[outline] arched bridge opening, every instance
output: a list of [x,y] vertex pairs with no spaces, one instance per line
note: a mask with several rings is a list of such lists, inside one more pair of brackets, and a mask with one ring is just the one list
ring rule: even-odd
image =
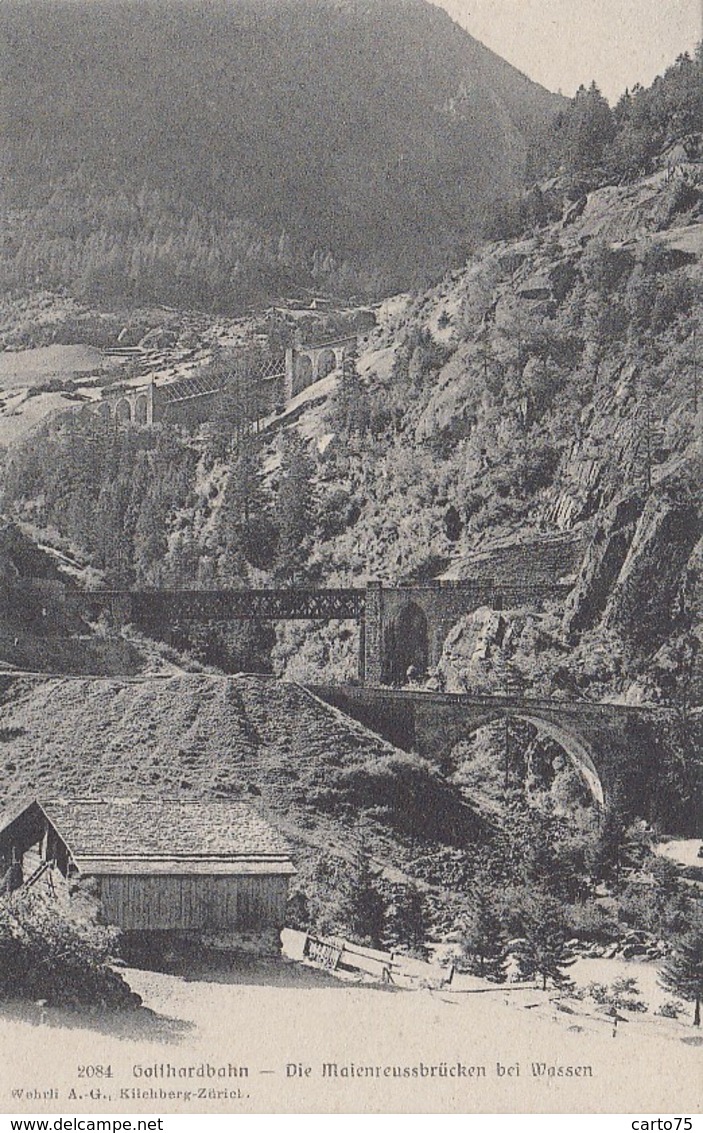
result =
[[118,424],[129,424],[132,419],[132,411],[129,400],[123,398],[116,403],[115,410],[115,419]]
[[318,381],[327,376],[335,370],[337,366],[337,355],[334,349],[330,348],[323,348],[318,355],[317,364],[317,371]]
[[315,344],[299,344],[288,348],[285,361],[284,398],[287,403],[305,388],[326,377],[336,369],[341,368],[347,353],[357,342],[357,337],[353,335],[347,338]]
[[147,394],[140,394],[135,398],[134,405],[134,422],[136,425],[143,426],[147,425],[149,416],[149,408]]
[[562,753],[572,770],[577,773],[592,804],[602,811],[606,803],[605,790],[597,767],[598,755],[586,738],[572,729],[545,719],[526,710],[512,711],[497,711],[477,720],[468,720],[464,735],[453,733],[454,749],[464,741],[471,741],[488,729],[495,731],[495,725],[505,724],[505,733],[500,742],[500,758],[493,770],[497,779],[504,779],[506,787],[515,781],[516,767],[525,787],[528,768],[524,761],[525,752],[515,750],[516,738],[511,726],[520,723],[531,725],[532,736],[531,745],[548,740]]

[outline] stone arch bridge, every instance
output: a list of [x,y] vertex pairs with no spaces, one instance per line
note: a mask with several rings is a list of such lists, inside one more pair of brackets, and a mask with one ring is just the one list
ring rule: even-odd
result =
[[149,383],[135,387],[126,386],[122,388],[104,390],[102,399],[96,405],[97,412],[105,421],[113,421],[118,425],[152,426],[156,421],[155,406],[155,388],[153,382]]
[[469,739],[483,727],[506,719],[531,722],[540,734],[556,741],[583,776],[598,807],[605,809],[616,799],[634,814],[656,822],[660,815],[668,815],[673,801],[668,792],[667,753],[663,745],[661,728],[674,716],[673,710],[584,701],[531,698],[524,696],[439,693],[365,686],[311,686],[308,691],[403,749],[417,752],[434,761],[444,770],[454,745]]
[[357,344],[357,335],[311,345],[296,345],[286,350],[284,398],[287,403],[304,389],[341,367],[347,354]]

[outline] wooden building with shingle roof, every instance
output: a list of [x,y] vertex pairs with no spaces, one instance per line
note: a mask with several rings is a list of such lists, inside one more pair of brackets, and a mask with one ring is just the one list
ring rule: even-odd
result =
[[296,873],[286,845],[268,823],[247,803],[222,801],[188,802],[136,799],[57,799],[31,802],[0,819],[0,871],[26,859],[31,869],[49,862],[67,878],[94,878],[105,920],[127,931],[224,932],[264,932],[283,928],[289,876]]

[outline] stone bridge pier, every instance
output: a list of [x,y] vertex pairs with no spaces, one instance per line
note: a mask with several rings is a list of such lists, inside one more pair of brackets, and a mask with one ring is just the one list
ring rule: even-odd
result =
[[366,590],[363,654],[363,678],[370,685],[400,685],[406,683],[408,669],[413,667],[419,676],[435,668],[440,661],[447,636],[461,618],[483,606],[499,609],[528,603],[540,606],[545,598],[559,596],[566,588],[558,586],[496,586],[492,579],[474,581],[440,581],[387,588],[380,583],[369,583]]
[[97,403],[97,411],[106,420],[113,421],[117,424],[126,425],[131,424],[143,426],[152,425],[154,421],[154,384],[150,382],[145,385],[137,387],[128,387],[118,390],[105,392],[101,401]]
[[287,403],[304,389],[341,367],[348,351],[357,341],[356,335],[315,345],[298,345],[287,348],[285,362],[284,398]]

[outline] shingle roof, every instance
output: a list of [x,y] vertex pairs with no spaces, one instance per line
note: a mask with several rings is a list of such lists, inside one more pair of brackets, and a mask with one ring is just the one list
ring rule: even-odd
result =
[[57,799],[38,803],[67,846],[73,860],[82,873],[227,872],[258,873],[294,873],[286,843],[248,804],[237,802],[185,802],[154,800],[107,799]]

